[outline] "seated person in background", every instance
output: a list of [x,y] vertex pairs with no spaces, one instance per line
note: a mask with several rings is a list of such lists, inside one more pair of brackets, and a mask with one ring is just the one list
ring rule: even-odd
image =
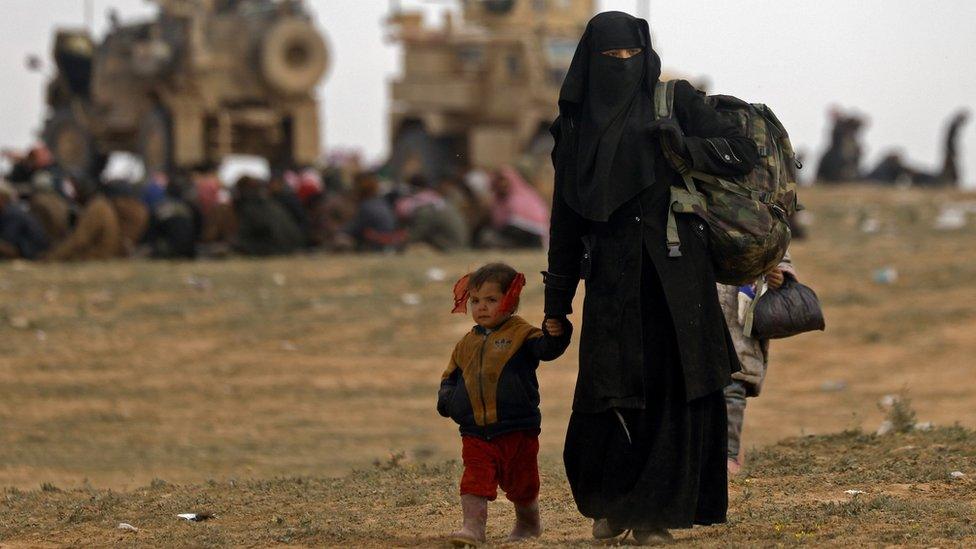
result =
[[299,189],[299,195],[307,212],[309,223],[309,244],[313,247],[334,251],[347,250],[353,247],[352,239],[344,232],[344,228],[350,223],[356,213],[356,207],[348,190],[344,189],[337,178],[327,178],[325,182],[315,180],[309,175],[304,177]]
[[542,248],[546,246],[549,228],[549,207],[538,193],[533,189],[528,184],[514,168],[504,167],[497,172],[492,180],[493,200],[491,206],[491,225],[480,234],[480,245],[484,247],[499,248]]
[[67,237],[71,226],[72,210],[73,205],[50,185],[46,185],[42,180],[37,184],[23,190],[27,192],[21,196],[28,204],[31,212],[43,226],[49,242],[53,245]]
[[360,251],[391,251],[401,249],[406,239],[406,231],[397,230],[396,220],[392,209],[387,201],[380,193],[380,183],[378,177],[373,173],[365,172],[356,175],[354,179],[354,194],[357,203],[355,215],[349,224],[345,227],[344,232],[353,239],[356,249]]
[[397,216],[402,224],[407,227],[410,242],[424,242],[441,251],[449,251],[469,247],[469,233],[467,225],[457,208],[436,190],[430,187],[424,177],[418,174],[409,179],[409,194],[398,199],[395,206]]
[[84,207],[75,226],[69,236],[46,255],[44,259],[56,261],[101,260],[119,257],[124,253],[123,237],[118,216],[110,201],[97,185],[78,185],[78,200]]
[[18,258],[33,259],[47,249],[49,242],[42,225],[18,200],[16,190],[10,185],[4,181],[0,180],[0,259],[13,259]]
[[275,173],[271,178],[269,182],[269,190],[271,197],[281,205],[289,214],[294,222],[297,224],[304,235],[308,235],[308,218],[302,203],[295,189],[298,185],[298,175],[294,172]]
[[118,217],[125,255],[131,255],[142,241],[149,226],[149,210],[143,202],[134,186],[127,181],[115,180],[107,183],[104,188],[106,197],[108,197]]
[[198,218],[199,232],[199,241],[206,245],[198,251],[205,254],[222,255],[229,251],[229,244],[237,232],[237,219],[230,191],[222,186],[221,181],[211,168],[191,174],[192,188],[187,197]]
[[196,242],[198,234],[198,217],[186,197],[190,192],[191,183],[184,178],[174,178],[166,188],[166,196],[158,202],[151,215],[149,228],[146,237],[146,241],[150,247],[152,257],[165,259],[180,258],[192,258],[196,256]]
[[245,175],[235,185],[235,208],[238,226],[233,248],[246,255],[275,255],[292,253],[304,247],[304,235],[288,213],[278,202],[271,198],[266,182]]
[[56,162],[51,152],[45,145],[41,144],[30,150],[27,155],[22,157],[8,152],[4,155],[14,163],[7,179],[17,188],[22,189],[26,187],[51,189],[66,198],[71,198],[71,191],[67,183],[64,171]]
[[455,209],[460,213],[466,227],[468,242],[472,241],[482,227],[487,226],[489,219],[490,192],[486,192],[490,184],[485,184],[485,192],[477,193],[467,182],[469,175],[463,177],[453,176],[442,177],[435,187],[438,193]]

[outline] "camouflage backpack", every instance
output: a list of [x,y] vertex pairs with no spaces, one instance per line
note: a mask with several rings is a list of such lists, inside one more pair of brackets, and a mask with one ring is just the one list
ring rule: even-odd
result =
[[[731,96],[716,95],[706,97],[706,102],[735,124],[757,144],[760,160],[755,169],[746,176],[720,177],[691,170],[669,141],[663,139],[662,146],[669,163],[682,175],[686,188],[672,187],[667,231],[669,255],[680,256],[680,241],[674,213],[695,213],[707,220],[710,231],[711,253],[717,281],[724,284],[740,285],[752,282],[779,264],[786,252],[792,236],[787,219],[797,211],[796,169],[801,166],[797,161],[787,132],[771,110],[763,104],[751,104]],[[673,118],[674,81],[658,82],[655,92],[655,115],[658,119]]]

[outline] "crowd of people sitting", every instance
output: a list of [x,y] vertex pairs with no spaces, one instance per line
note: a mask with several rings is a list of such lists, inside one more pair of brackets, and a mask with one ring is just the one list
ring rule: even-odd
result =
[[332,159],[324,169],[284,170],[266,176],[244,175],[222,182],[216,169],[150,174],[139,182],[107,176],[95,181],[66,174],[44,146],[37,146],[24,155],[7,153],[11,167],[0,182],[0,257],[50,261],[101,260],[122,257],[187,258],[235,254],[263,256],[308,252],[398,252],[420,244],[444,252],[470,248],[545,248],[548,231],[549,202],[514,168],[505,167],[494,172],[472,170],[431,180],[419,174],[399,180],[380,170],[363,169],[355,154]]

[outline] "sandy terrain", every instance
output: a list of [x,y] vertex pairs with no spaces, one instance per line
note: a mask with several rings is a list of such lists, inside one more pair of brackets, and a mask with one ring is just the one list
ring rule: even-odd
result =
[[[470,327],[470,319],[449,315],[453,280],[484,260],[504,258],[529,276],[521,311],[530,322],[541,322],[543,253],[442,255],[423,250],[403,256],[321,256],[254,261],[241,259],[187,263],[131,261],[84,265],[0,264],[0,485],[26,490],[49,487],[131,491],[120,500],[130,506],[162,494],[163,486],[199,484],[199,498],[218,498],[225,486],[260,485],[265,479],[308,477],[313,486],[334,486],[327,479],[403,453],[400,470],[426,478],[420,463],[446,473],[444,499],[456,472],[444,461],[458,457],[457,430],[433,410],[438,378],[458,337]],[[976,201],[964,194],[855,188],[806,190],[801,196],[814,217],[810,239],[796,243],[793,252],[802,280],[818,290],[827,314],[828,331],[775,342],[770,374],[762,396],[749,403],[745,446],[760,449],[787,437],[858,429],[873,433],[883,417],[876,402],[884,395],[906,390],[921,421],[976,428],[976,249],[976,214],[965,228],[943,232],[932,228],[942,204],[954,200]],[[552,483],[561,483],[558,463],[575,377],[575,344],[565,356],[541,369],[544,423],[542,454]],[[48,490],[7,504],[68,505],[77,493]],[[296,543],[341,542],[326,525],[316,522],[319,534],[295,538]],[[894,284],[875,283],[875,271],[889,266],[898,272]],[[224,537],[186,539],[186,543],[219,544],[244,538]],[[88,530],[67,528],[75,534],[52,541],[81,540]],[[42,541],[24,534],[31,529],[15,529],[16,539]]]

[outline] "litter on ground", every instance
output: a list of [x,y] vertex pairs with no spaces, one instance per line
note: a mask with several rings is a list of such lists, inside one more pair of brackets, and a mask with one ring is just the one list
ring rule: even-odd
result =
[[200,522],[208,520],[217,517],[210,513],[185,513],[176,515],[178,517],[188,521],[196,522]]

